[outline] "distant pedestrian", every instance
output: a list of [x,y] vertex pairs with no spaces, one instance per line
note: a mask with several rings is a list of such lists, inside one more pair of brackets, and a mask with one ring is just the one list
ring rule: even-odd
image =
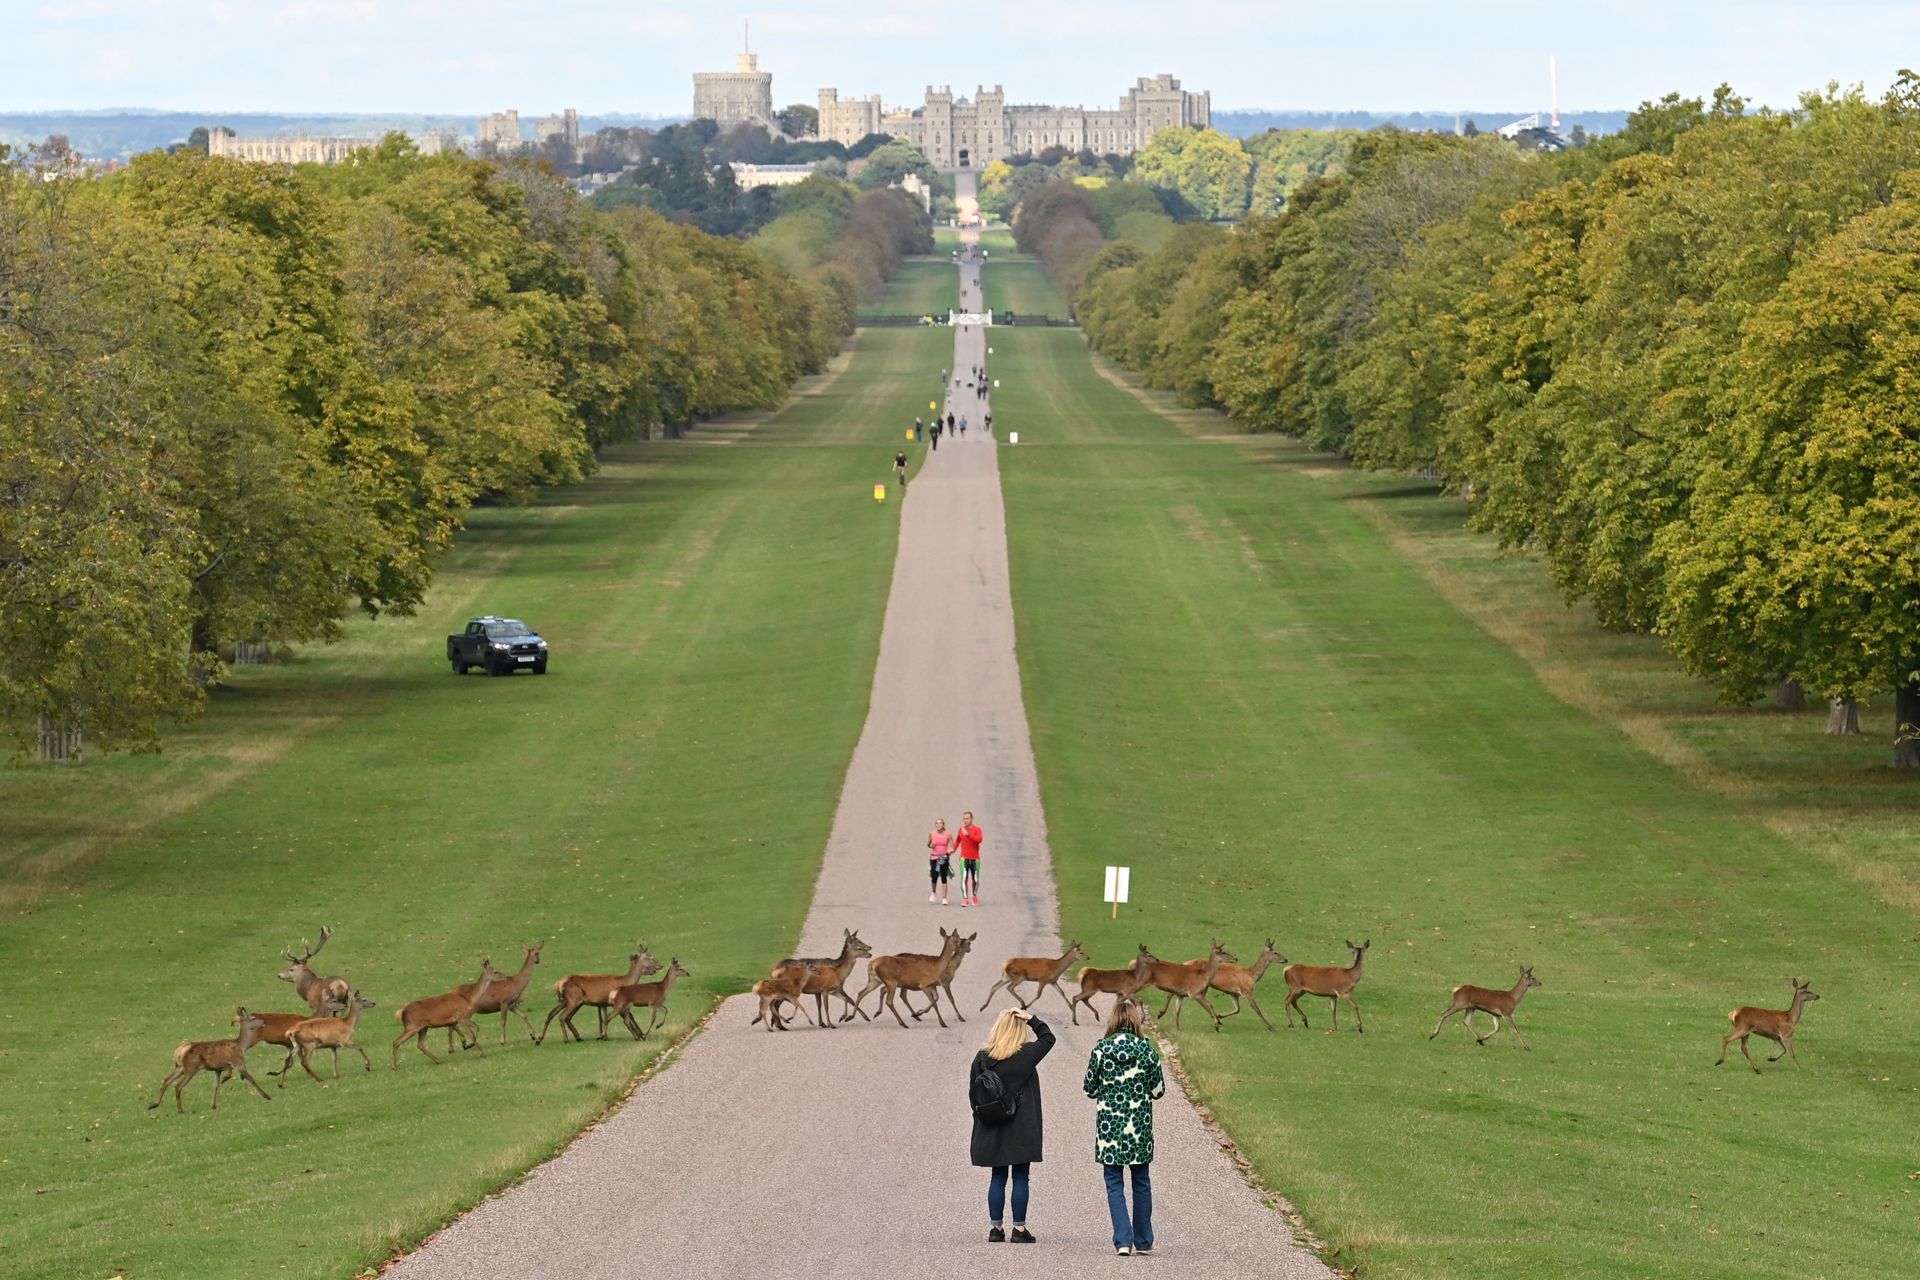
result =
[[[1143,1035],[1143,1006],[1130,999],[1119,999],[1108,1017],[1104,1035],[1091,1052],[1083,1091],[1096,1102],[1096,1160],[1103,1166],[1115,1249],[1119,1256],[1151,1254],[1154,1245],[1150,1172],[1154,1149],[1151,1102],[1165,1095],[1165,1081],[1160,1058],[1154,1043]],[[1124,1185],[1130,1169],[1134,1207],[1129,1217]]]
[[907,484],[908,457],[904,451],[897,451],[894,463],[894,468],[900,487],[904,493]]
[[946,416],[946,423],[948,431],[950,435],[955,431],[955,415],[950,410]]
[[965,439],[968,427],[968,420],[964,415],[960,419],[959,426],[961,437]]
[[929,903],[934,902],[937,894],[941,905],[948,905],[947,896],[951,875],[952,834],[947,829],[943,818],[938,818],[928,838],[930,886]]
[[[1036,1243],[1027,1226],[1030,1165],[1043,1159],[1043,1116],[1038,1064],[1054,1048],[1055,1036],[1044,1021],[1025,1009],[1002,1010],[982,1048],[975,1054],[969,1068],[969,1100],[974,1114],[970,1147],[971,1164],[991,1169],[988,1192],[989,1242]],[[1012,1230],[1010,1236],[1002,1230],[1009,1180],[1012,1186]]]
[[924,430],[924,424],[922,418],[916,417],[913,427],[913,438],[917,443],[922,439]]
[[942,425],[940,420],[936,419],[930,429],[930,441],[932,450],[937,451],[939,440],[942,433]]
[[982,829],[975,824],[971,811],[963,813],[960,827],[956,833],[958,849],[962,860],[963,893],[962,907],[979,906],[979,869],[980,851],[984,836]]
[[993,420],[991,412],[989,412],[984,415],[983,422],[983,427],[987,435],[991,437]]

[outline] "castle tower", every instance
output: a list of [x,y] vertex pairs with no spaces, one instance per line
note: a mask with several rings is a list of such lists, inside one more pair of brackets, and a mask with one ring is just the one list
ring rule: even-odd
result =
[[735,69],[729,72],[694,73],[693,118],[714,120],[724,132],[742,123],[756,123],[774,129],[774,112],[770,72],[759,71],[756,54],[744,52],[737,55]]

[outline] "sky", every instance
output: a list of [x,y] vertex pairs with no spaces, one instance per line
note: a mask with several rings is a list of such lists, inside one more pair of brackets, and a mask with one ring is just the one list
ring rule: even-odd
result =
[[1790,107],[1801,92],[1835,81],[1881,94],[1905,60],[1920,63],[1920,0],[1599,0],[1534,4],[1477,0],[969,0],[964,4],[903,0],[794,0],[780,4],[701,0],[195,0],[0,0],[0,112],[145,107],[173,110],[480,114],[512,106],[529,116],[573,105],[588,114],[684,115],[690,110],[692,72],[730,69],[750,19],[753,49],[772,76],[776,105],[816,101],[820,86],[915,106],[930,82],[970,95],[976,85],[1004,85],[1011,102],[1110,105],[1138,77],[1170,71],[1189,89],[1211,89],[1215,107],[1398,111],[1547,107],[1549,54],[1557,56],[1563,109],[1625,109],[1672,91],[1704,96],[1724,80],[1754,103]]

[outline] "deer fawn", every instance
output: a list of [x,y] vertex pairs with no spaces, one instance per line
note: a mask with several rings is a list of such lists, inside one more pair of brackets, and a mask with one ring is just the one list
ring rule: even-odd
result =
[[857,936],[857,931],[846,929],[843,933],[843,951],[838,957],[788,958],[773,967],[771,974],[777,978],[784,969],[810,964],[814,966],[816,973],[803,988],[802,993],[814,995],[819,1018],[816,1025],[831,1029],[836,1025],[829,1016],[828,997],[837,994],[849,1010],[854,1003],[846,994],[844,988],[851,975],[853,963],[860,958],[873,956],[872,948]]
[[1073,1021],[1077,1026],[1077,1006],[1084,1003],[1097,1020],[1100,1015],[1091,998],[1098,994],[1110,994],[1122,999],[1132,998],[1150,979],[1158,959],[1141,943],[1137,955],[1128,967],[1120,969],[1083,968],[1078,975],[1080,992],[1068,1000]]
[[[525,948],[522,966],[518,972],[491,986],[475,1004],[474,1015],[499,1012],[501,1021],[501,1047],[507,1044],[508,1011],[521,1016],[531,1040],[537,1041],[530,1022],[521,1007],[521,1000],[531,980],[534,968],[540,963],[540,953],[544,946],[544,940]],[[448,1053],[452,1051],[455,1041],[453,1028],[449,1026],[447,1040]],[[469,994],[476,983],[468,983],[454,989],[461,994]]]
[[[877,955],[869,960],[868,983],[855,998],[854,1005],[857,1010],[866,995],[877,988],[881,990],[880,1001],[882,1007],[893,1012],[896,1019],[904,1029],[907,1025],[895,1002],[899,992],[906,990],[926,992],[940,984],[944,968],[964,944],[971,946],[972,938],[963,940],[957,929],[950,934],[942,927],[942,948],[938,955],[913,954]],[[934,999],[934,1012],[943,1029],[947,1026],[938,1009],[936,992]],[[852,1015],[848,1012],[841,1020],[848,1020]]]
[[1277,963],[1285,967],[1289,961],[1277,951],[1273,938],[1268,938],[1261,954],[1252,966],[1233,964],[1221,965],[1211,981],[1211,988],[1230,996],[1234,1001],[1234,1009],[1220,1015],[1220,1019],[1240,1013],[1243,999],[1251,1005],[1269,1031],[1275,1030],[1258,1005],[1254,995],[1254,988],[1272,963]]
[[806,986],[818,976],[819,966],[811,960],[803,960],[798,963],[780,967],[773,975],[754,984],[751,990],[759,999],[759,1011],[750,1026],[765,1020],[769,1032],[786,1030],[786,1020],[779,1014],[782,1003],[792,1003],[801,1014],[811,1020],[799,998]]
[[395,1013],[403,1031],[393,1040],[391,1048],[391,1067],[398,1069],[398,1045],[411,1037],[415,1039],[417,1048],[437,1065],[442,1061],[426,1049],[424,1042],[429,1030],[452,1025],[460,1030],[462,1043],[477,1049],[484,1058],[477,1026],[472,1021],[475,1006],[492,985],[506,980],[506,976],[494,968],[488,959],[483,959],[481,977],[466,990],[459,988],[440,995],[414,1000]]
[[1003,963],[1003,978],[994,984],[979,1011],[985,1011],[996,993],[1003,989],[1014,996],[1022,1009],[1030,1008],[1030,1002],[1021,996],[1017,988],[1022,982],[1036,984],[1035,1001],[1044,995],[1044,990],[1050,986],[1070,1001],[1058,980],[1075,961],[1088,958],[1079,940],[1070,942],[1065,953],[1057,959],[1050,957],[1014,957]]
[[[1447,1020],[1458,1013],[1465,1012],[1465,1024],[1477,1043],[1482,1045],[1499,1031],[1503,1019],[1513,1030],[1523,1049],[1531,1050],[1513,1017],[1515,1009],[1528,990],[1541,985],[1529,967],[1521,967],[1519,980],[1511,990],[1492,989],[1469,985],[1456,986],[1452,992],[1451,1004],[1438,1021],[1429,1039],[1437,1037]],[[1474,1028],[1472,1019],[1475,1012],[1486,1012],[1494,1018],[1494,1028],[1483,1037]]]
[[297,1052],[302,1066],[311,1077],[325,1086],[311,1066],[311,1056],[316,1049],[324,1047],[331,1051],[334,1078],[338,1080],[338,1053],[341,1048],[350,1048],[361,1055],[366,1070],[371,1071],[370,1059],[354,1039],[361,1012],[375,1006],[375,1002],[365,998],[356,990],[350,994],[351,1006],[345,1018],[326,1016],[307,1019],[292,1029],[288,1057],[279,1072],[282,1078],[279,1087],[285,1088],[285,1077]]
[[292,966],[276,975],[280,979],[294,984],[299,995],[309,1003],[312,1016],[327,1016],[326,1009],[329,1002],[341,1010],[347,1007],[350,985],[343,976],[321,977],[311,968],[310,961],[326,944],[334,932],[333,926],[323,926],[318,942],[297,957],[290,949],[283,949],[282,955]]
[[1781,1011],[1745,1006],[1732,1009],[1728,1015],[1733,1030],[1723,1039],[1717,1066],[1724,1063],[1727,1045],[1738,1039],[1742,1053],[1757,1074],[1761,1071],[1748,1050],[1747,1037],[1757,1034],[1780,1045],[1782,1051],[1767,1060],[1774,1063],[1791,1054],[1796,1067],[1801,1067],[1792,1043],[1805,1003],[1820,999],[1807,983],[1790,979],[1793,995],[1789,1008]]
[[625,976],[614,974],[569,975],[553,984],[558,1003],[549,1013],[535,1042],[542,1043],[554,1018],[559,1016],[563,1029],[563,1044],[569,1039],[584,1041],[571,1021],[580,1008],[591,1005],[596,1008],[600,1016],[599,1039],[606,1040],[609,1021],[608,1011],[616,991],[623,986],[637,984],[643,977],[659,972],[662,967],[650,954],[646,946],[642,943],[630,957],[630,966]]
[[[615,993],[610,1006],[610,1015],[623,1021],[636,1039],[645,1039],[667,1012],[666,1000],[675,978],[691,976],[673,957],[661,981],[651,983],[623,985]],[[651,1007],[650,1023],[643,1033],[630,1011],[635,1005]]]
[[272,1098],[246,1068],[246,1056],[263,1024],[261,1019],[241,1007],[236,1010],[240,1031],[236,1039],[181,1043],[173,1053],[174,1068],[163,1081],[156,1099],[148,1110],[159,1108],[169,1085],[175,1089],[177,1112],[184,1114],[181,1093],[186,1083],[203,1070],[213,1072],[214,1084],[211,1110],[217,1110],[218,1089],[229,1075],[237,1073],[270,1102]]
[[[958,942],[941,966],[935,985],[931,990],[933,1003],[936,1007],[940,991],[946,991],[950,1006],[954,1007],[957,1021],[965,1021],[958,1008],[951,991],[951,983],[977,935],[961,939],[956,928],[953,935]],[[915,1011],[908,995],[903,992],[900,998],[915,1021],[922,1019],[926,1010]]]
[[1290,994],[1283,1009],[1288,1026],[1292,1026],[1292,1013],[1299,1012],[1303,1027],[1309,1026],[1305,1012],[1297,1004],[1301,996],[1307,994],[1329,997],[1331,1003],[1333,1023],[1327,1034],[1337,1032],[1337,1012],[1340,1000],[1344,1000],[1353,1008],[1357,1031],[1364,1032],[1364,1026],[1359,1008],[1352,998],[1352,991],[1360,979],[1365,953],[1370,946],[1370,939],[1357,946],[1348,939],[1346,943],[1353,956],[1353,963],[1348,967],[1314,966],[1291,964],[1282,969]]
[[1209,955],[1203,959],[1181,964],[1157,962],[1151,968],[1149,984],[1169,994],[1168,1000],[1158,1016],[1164,1018],[1168,1007],[1173,1007],[1177,1029],[1186,999],[1195,999],[1212,1019],[1216,1031],[1220,1030],[1221,1018],[1204,995],[1224,962],[1232,962],[1237,960],[1218,939],[1212,939]]

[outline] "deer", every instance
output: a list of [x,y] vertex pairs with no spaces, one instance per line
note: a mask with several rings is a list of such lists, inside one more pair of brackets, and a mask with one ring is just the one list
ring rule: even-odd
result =
[[201,1071],[210,1071],[215,1076],[211,1109],[217,1111],[218,1090],[229,1075],[237,1073],[264,1098],[271,1101],[271,1097],[246,1068],[246,1054],[263,1026],[263,1021],[240,1006],[236,1011],[239,1033],[236,1038],[182,1043],[173,1052],[173,1069],[163,1081],[156,1099],[147,1109],[152,1110],[161,1106],[168,1087],[174,1087],[177,1112],[185,1114],[181,1096],[185,1084]]
[[[1478,1044],[1482,1045],[1499,1031],[1503,1019],[1513,1030],[1523,1050],[1531,1050],[1513,1017],[1514,1010],[1527,991],[1542,984],[1534,977],[1531,967],[1521,967],[1519,980],[1513,988],[1505,990],[1463,985],[1453,987],[1450,1007],[1442,1015],[1429,1037],[1430,1041],[1438,1035],[1448,1019],[1458,1013],[1465,1012],[1465,1025]],[[1482,1037],[1474,1028],[1472,1018],[1475,1012],[1486,1012],[1494,1018],[1494,1028]]]
[[[903,990],[927,991],[938,986],[945,966],[963,944],[970,947],[973,938],[963,939],[956,929],[950,933],[942,928],[942,948],[938,955],[913,954],[877,955],[869,959],[868,982],[854,1001],[856,1010],[868,993],[878,988],[882,1007],[891,1011],[903,1029],[908,1027],[895,1002],[897,993]],[[937,1020],[943,1029],[947,1026],[939,1012],[936,998],[934,1008]],[[852,1015],[848,1012],[841,1020],[849,1020]]]
[[445,1026],[459,1027],[462,1042],[478,1050],[484,1058],[477,1027],[472,1020],[475,1007],[492,985],[508,980],[483,957],[480,979],[440,995],[414,1000],[395,1012],[402,1029],[391,1045],[391,1067],[398,1070],[398,1045],[411,1037],[415,1039],[417,1048],[438,1066],[443,1062],[424,1047],[429,1030]]
[[[610,1016],[621,1019],[637,1040],[645,1040],[665,1014],[667,997],[675,978],[691,976],[673,957],[661,981],[651,983],[622,985],[615,993],[610,1005]],[[639,1028],[630,1010],[636,1005],[651,1007],[650,1023],[644,1032]]]
[[801,1014],[811,1020],[799,998],[808,984],[818,977],[819,966],[811,960],[803,960],[797,964],[780,967],[773,975],[754,984],[751,990],[759,999],[759,1011],[750,1026],[765,1020],[769,1032],[786,1030],[786,1022],[780,1015],[780,1005],[791,1002]]
[[[534,968],[539,964],[544,941],[526,947],[521,969],[502,982],[492,985],[475,1005],[474,1015],[499,1012],[501,1022],[500,1046],[506,1047],[509,1011],[522,1017],[530,1038],[536,1042],[531,1024],[521,1007],[521,1000],[530,984]],[[455,1041],[454,1029],[450,1026],[448,1030],[448,1052],[452,1051]],[[476,984],[468,983],[454,989],[464,994]]]
[[1173,1007],[1177,1029],[1186,1000],[1195,999],[1211,1018],[1216,1031],[1221,1030],[1221,1017],[1206,998],[1206,992],[1223,963],[1238,961],[1218,939],[1212,939],[1209,955],[1204,959],[1186,963],[1155,962],[1151,969],[1148,984],[1168,993],[1168,999],[1159,1016],[1164,1018],[1168,1007]]
[[1742,1053],[1757,1075],[1761,1072],[1748,1050],[1747,1037],[1757,1034],[1781,1046],[1781,1052],[1768,1059],[1772,1063],[1790,1055],[1797,1069],[1801,1066],[1793,1047],[1793,1038],[1805,1004],[1822,998],[1810,989],[1810,984],[1790,978],[1793,994],[1789,1009],[1775,1010],[1744,1006],[1729,1011],[1728,1017],[1733,1029],[1723,1040],[1717,1066],[1723,1064],[1729,1042],[1738,1040]]
[[1078,976],[1081,991],[1069,1000],[1073,1023],[1077,1025],[1077,1007],[1084,1003],[1097,1019],[1100,1015],[1091,998],[1098,994],[1112,994],[1123,1000],[1132,998],[1150,980],[1157,958],[1141,943],[1138,953],[1129,966],[1119,969],[1104,969],[1089,966],[1081,969]]
[[[936,981],[936,986],[932,988],[933,1002],[937,1006],[939,991],[945,990],[951,1007],[955,1009],[956,1019],[961,1022],[965,1021],[951,992],[951,982],[956,975],[961,963],[969,952],[974,937],[964,938],[943,963]],[[915,1011],[909,997],[903,993],[901,999],[916,1022],[923,1017],[926,1010]],[[952,936],[959,938],[957,928]]]
[[1210,984],[1213,989],[1229,996],[1234,1000],[1234,1008],[1219,1017],[1222,1019],[1241,1013],[1242,999],[1251,1005],[1269,1031],[1276,1030],[1260,1008],[1254,996],[1254,988],[1272,963],[1277,963],[1284,967],[1290,962],[1276,950],[1274,939],[1268,938],[1261,954],[1251,966],[1224,964],[1219,967]]
[[630,966],[624,978],[618,974],[569,975],[553,984],[558,1003],[549,1013],[535,1044],[542,1043],[555,1017],[560,1017],[563,1029],[563,1044],[570,1038],[583,1042],[583,1038],[571,1020],[581,1007],[593,1005],[600,1014],[599,1039],[606,1040],[609,1021],[608,1009],[615,993],[620,987],[637,983],[644,977],[659,972],[661,967],[643,943],[630,955]]
[[1008,994],[1014,995],[1022,1010],[1030,1007],[1030,1002],[1021,996],[1017,988],[1022,983],[1032,982],[1036,985],[1034,1000],[1038,1000],[1049,986],[1061,994],[1063,999],[1070,999],[1059,985],[1059,979],[1076,960],[1089,958],[1078,940],[1074,940],[1057,960],[1051,957],[1017,957],[1009,959],[1003,964],[1003,978],[993,985],[979,1011],[985,1010],[997,992],[1004,988]]
[[361,1056],[366,1070],[371,1071],[370,1061],[364,1049],[354,1040],[360,1015],[366,1009],[375,1007],[375,1002],[364,997],[356,990],[350,993],[351,1006],[344,1019],[332,1016],[324,1016],[307,1019],[293,1028],[289,1036],[290,1046],[287,1060],[277,1074],[281,1076],[279,1088],[285,1088],[285,1077],[297,1052],[302,1066],[313,1079],[325,1086],[311,1066],[312,1053],[321,1047],[331,1050],[334,1079],[339,1079],[338,1054],[341,1048],[351,1048]]
[[1297,1006],[1300,996],[1307,994],[1329,997],[1331,1003],[1333,1024],[1327,1034],[1337,1032],[1337,1012],[1340,1000],[1344,1000],[1353,1008],[1357,1030],[1363,1033],[1364,1027],[1359,1008],[1352,998],[1352,991],[1360,980],[1365,952],[1370,946],[1370,939],[1357,946],[1347,939],[1346,944],[1353,956],[1352,965],[1345,967],[1289,964],[1282,971],[1290,992],[1284,1007],[1287,1025],[1291,1028],[1293,1012],[1299,1012],[1303,1028],[1309,1026],[1305,1012]]
[[852,965],[857,959],[872,956],[872,947],[859,938],[856,930],[844,930],[843,935],[843,951],[838,957],[788,958],[773,967],[770,974],[778,978],[785,969],[810,964],[816,967],[816,976],[808,981],[802,993],[816,996],[817,1025],[831,1029],[836,1025],[829,1017],[828,996],[837,994],[849,1009],[853,1003],[843,990],[852,973]]
[[294,984],[299,995],[309,1003],[312,1016],[327,1016],[325,1010],[329,1001],[342,1010],[347,1007],[350,985],[343,976],[321,977],[311,968],[310,961],[326,944],[334,932],[333,926],[322,926],[319,942],[296,957],[290,948],[283,949],[282,957],[290,962],[290,967],[276,975],[280,979]]
[[[265,1044],[291,1048],[290,1033],[293,1027],[317,1015],[309,1011],[301,1014],[257,1012],[249,1015],[261,1021],[262,1025],[254,1041],[255,1045]],[[329,1017],[342,1011],[342,1006],[329,1000],[318,1016]],[[281,1074],[282,1069],[266,1072],[271,1077]],[[231,1025],[239,1026],[240,1018],[231,1019]],[[290,1066],[292,1060],[290,1056],[286,1066]]]

